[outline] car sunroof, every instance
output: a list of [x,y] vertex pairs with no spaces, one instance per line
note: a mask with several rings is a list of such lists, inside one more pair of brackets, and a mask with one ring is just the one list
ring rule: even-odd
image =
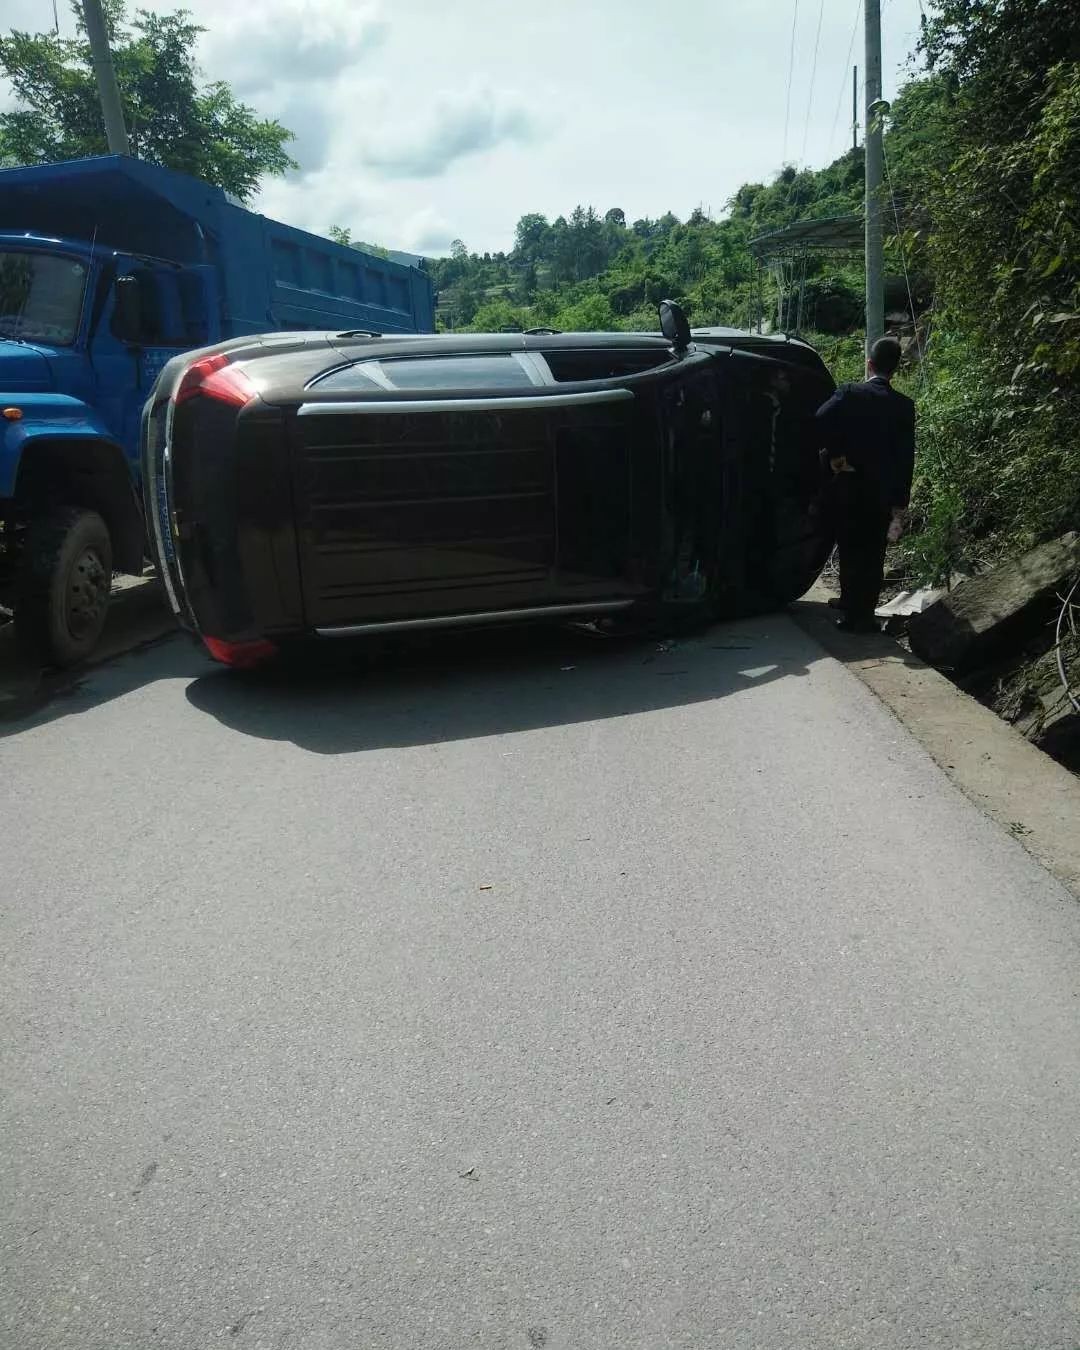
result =
[[376,389],[388,391],[459,391],[516,389],[527,390],[546,383],[534,357],[517,353],[471,355],[431,356],[361,362],[332,372],[316,382],[315,386],[321,391],[350,392],[371,392]]

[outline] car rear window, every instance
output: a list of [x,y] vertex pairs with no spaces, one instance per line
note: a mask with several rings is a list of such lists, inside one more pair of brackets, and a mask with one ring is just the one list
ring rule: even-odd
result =
[[529,359],[522,360],[517,353],[465,356],[436,356],[363,362],[332,372],[316,382],[319,391],[354,392],[370,392],[375,389],[398,391],[449,391],[512,389],[530,390],[542,382]]

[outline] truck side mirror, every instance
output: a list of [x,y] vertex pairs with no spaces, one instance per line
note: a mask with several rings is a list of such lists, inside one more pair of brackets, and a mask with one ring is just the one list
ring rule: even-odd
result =
[[115,285],[115,304],[111,327],[113,334],[122,341],[131,345],[141,345],[144,340],[144,330],[141,288],[139,278],[134,275],[125,275],[117,278]]

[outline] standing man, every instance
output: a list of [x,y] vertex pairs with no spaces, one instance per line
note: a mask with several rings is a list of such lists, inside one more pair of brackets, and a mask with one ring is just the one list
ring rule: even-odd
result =
[[903,514],[909,503],[914,464],[915,408],[913,401],[892,388],[891,381],[900,363],[901,349],[897,339],[885,336],[874,343],[868,364],[869,378],[863,383],[842,385],[816,414],[832,477],[827,491],[838,545],[841,593],[839,607],[846,612],[836,626],[847,632],[880,632],[874,616],[883,583],[884,561],[888,542],[900,538]]

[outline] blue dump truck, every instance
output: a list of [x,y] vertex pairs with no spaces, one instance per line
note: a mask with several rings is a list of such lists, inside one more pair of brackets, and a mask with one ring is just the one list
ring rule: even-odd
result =
[[164,364],[182,351],[251,334],[304,330],[386,333],[430,332],[434,326],[434,294],[427,272],[288,227],[235,205],[222,191],[185,175],[132,159],[112,156],[0,171],[0,604],[12,610],[19,635],[47,664],[72,665],[91,653],[103,627],[113,572],[140,573],[145,553],[137,449],[142,405]]

